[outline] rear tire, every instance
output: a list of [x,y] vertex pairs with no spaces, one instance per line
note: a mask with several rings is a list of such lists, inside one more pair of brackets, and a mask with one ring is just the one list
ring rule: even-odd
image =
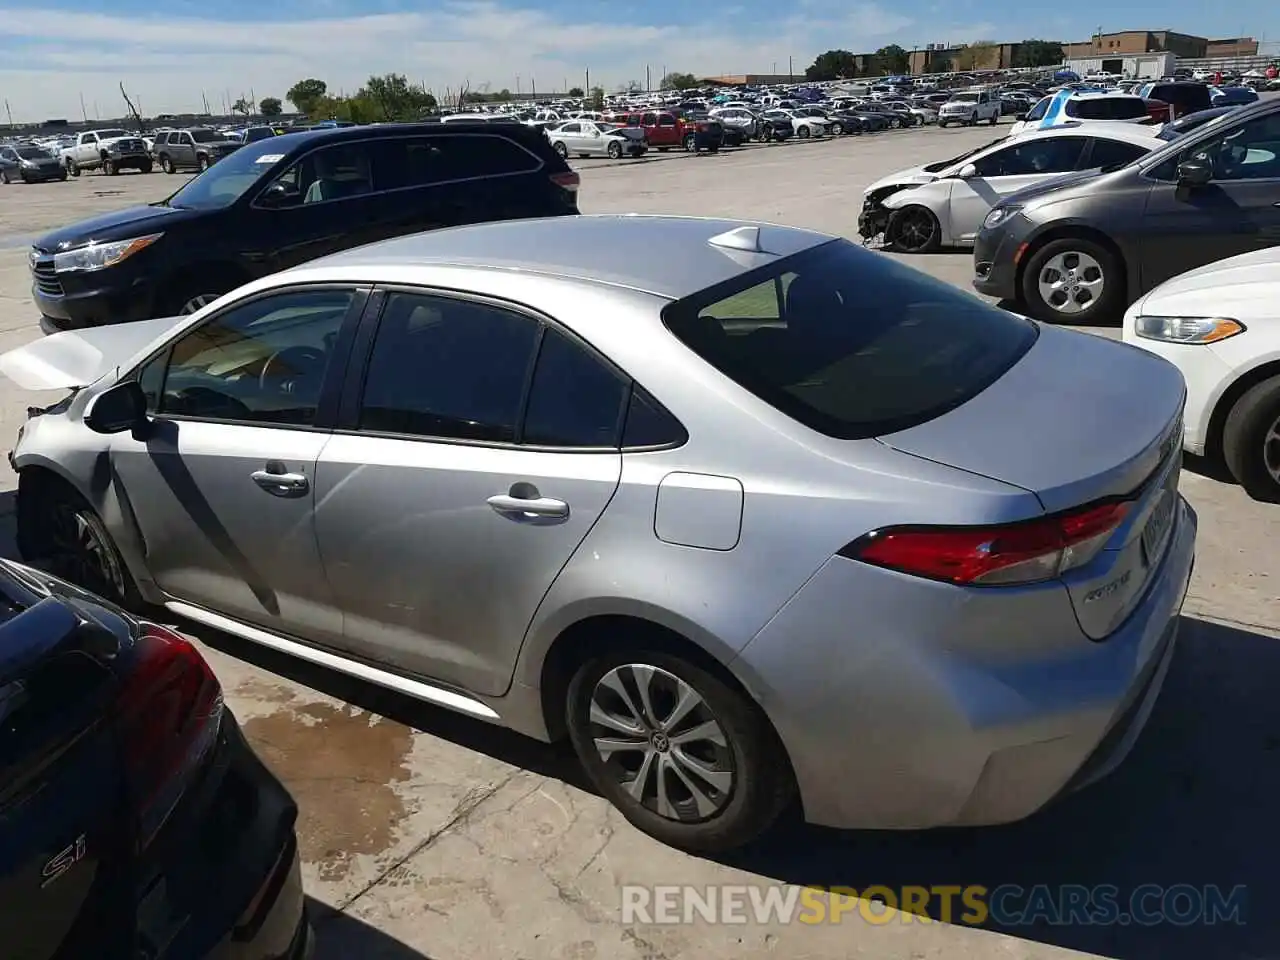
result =
[[607,148],[607,154],[612,159],[621,159],[623,154],[621,144],[614,142],[616,143],[610,143]]
[[204,156],[200,156],[197,160],[197,169],[200,174],[208,170],[209,166],[208,158]]
[[555,152],[563,159],[568,160],[568,151],[566,145],[562,142],[556,142],[554,145]]
[[834,136],[840,136],[844,134],[845,130],[843,124],[837,122],[832,124],[831,129],[831,134]]
[[[660,651],[620,647],[585,662],[569,685],[566,707],[569,736],[592,784],[636,827],[670,846],[701,852],[721,852],[736,849],[759,837],[773,825],[794,796],[794,780],[784,748],[764,714],[754,702],[713,673],[677,655]],[[646,683],[655,715],[627,721],[638,714],[617,691],[624,690],[631,705],[638,705],[637,684]],[[663,723],[673,715],[676,698],[690,694],[697,704],[674,723]],[[602,713],[632,728],[630,733],[599,721]],[[611,738],[627,747],[606,752],[597,741]],[[689,736],[695,728],[705,734]]]
[[697,152],[696,137],[694,134],[687,134],[682,142],[683,148],[686,152],[694,153]]
[[1270,503],[1280,502],[1280,375],[1257,384],[1244,393],[1233,406],[1224,423],[1222,441],[1223,457],[1231,474],[1253,500]]
[[176,174],[177,171],[171,159],[168,155],[163,155],[160,159],[161,168],[165,174],[171,175]]
[[140,165],[139,169],[142,174],[150,174],[153,170],[153,165],[151,161],[145,161]]

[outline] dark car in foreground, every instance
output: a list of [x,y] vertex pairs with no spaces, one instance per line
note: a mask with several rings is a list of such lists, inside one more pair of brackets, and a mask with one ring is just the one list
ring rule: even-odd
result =
[[1244,252],[1280,245],[1280,102],[1269,101],[1237,109],[1118,170],[1070,176],[1017,193],[995,205],[986,218],[974,246],[974,286],[979,292],[1018,304],[1026,313],[1045,321],[1117,320],[1130,303],[1165,280],[1199,266]]
[[9,561],[0,561],[0,917],[6,960],[80,960],[86,958],[169,960],[301,960],[311,949],[294,827],[298,809],[289,794],[247,745],[206,662],[190,642],[167,628],[137,620],[100,598],[48,575]]
[[43,148],[32,144],[8,144],[0,146],[0,181],[6,184],[16,181],[30,183],[57,180],[65,181],[68,175],[59,158]]
[[284,135],[236,149],[163,201],[97,216],[52,232],[36,242],[29,254],[34,301],[49,327],[82,327],[191,313],[245,282],[315,258],[371,242],[432,229],[496,220],[577,214],[578,175],[557,155],[543,133],[522,124],[456,123],[332,128]]

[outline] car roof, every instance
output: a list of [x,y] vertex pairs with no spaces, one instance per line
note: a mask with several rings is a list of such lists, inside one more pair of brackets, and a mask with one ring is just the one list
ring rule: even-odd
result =
[[743,227],[759,227],[759,247],[774,257],[786,257],[837,239],[824,233],[786,226],[738,220],[633,214],[606,214],[511,220],[435,230],[351,249],[304,265],[308,272],[313,270],[422,265],[468,267],[525,272],[624,287],[672,299],[680,299],[761,266],[761,254],[711,244],[711,239]]
[[1020,142],[1064,136],[1087,136],[1121,140],[1136,144],[1159,143],[1158,134],[1160,127],[1110,121],[1070,121],[1046,128],[1038,128],[1013,136]]

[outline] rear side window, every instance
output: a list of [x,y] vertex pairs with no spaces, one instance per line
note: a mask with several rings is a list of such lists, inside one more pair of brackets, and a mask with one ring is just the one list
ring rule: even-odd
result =
[[1037,120],[1041,120],[1045,115],[1052,98],[1047,97],[1040,100],[1027,114],[1027,121]]
[[1144,147],[1121,141],[1098,138],[1094,142],[1088,162],[1090,168],[1116,168],[1129,164],[1150,152]]
[[548,329],[542,340],[526,410],[522,441],[532,445],[563,447],[617,447],[627,383],[618,374],[585,348],[557,331]]
[[1127,120],[1143,118],[1148,115],[1145,103],[1140,98],[1108,98],[1069,100],[1066,107],[1066,115],[1083,120]]
[[377,189],[393,189],[484,177],[533,172],[542,166],[542,160],[509,138],[496,134],[443,134],[428,137],[384,139],[373,144]]
[[731,380],[800,423],[834,438],[853,439],[887,434],[926,422],[968,401],[1000,377],[1028,351],[1038,335],[1035,325],[899,264],[840,239],[777,262],[667,306],[663,313],[665,324],[679,340]]

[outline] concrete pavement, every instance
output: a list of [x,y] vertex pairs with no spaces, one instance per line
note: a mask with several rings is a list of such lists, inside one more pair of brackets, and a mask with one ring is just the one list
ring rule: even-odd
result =
[[[1154,717],[1130,761],[1110,779],[1020,824],[997,829],[896,835],[851,834],[788,825],[761,847],[724,862],[689,857],[646,839],[583,787],[571,755],[227,638],[196,630],[248,735],[298,797],[306,884],[317,905],[320,960],[671,958],[1057,958],[1076,951],[1123,958],[1258,957],[1272,953],[1280,925],[1264,907],[1279,890],[1268,852],[1272,799],[1280,790],[1280,703],[1271,690],[1280,669],[1280,593],[1274,544],[1280,542],[1280,512],[1247,500],[1237,487],[1187,471],[1181,487],[1200,514],[1200,556],[1187,605],[1181,647]],[[978,929],[899,916],[881,924],[850,913],[842,923],[718,925],[622,922],[623,885],[773,883],[839,886],[1101,884],[1245,884],[1251,908],[1244,924],[1213,927],[1053,924]],[[993,137],[992,131],[927,129],[831,142],[760,147],[737,153],[626,164],[582,162],[582,208],[588,212],[660,212],[773,220],[854,236],[862,186],[897,168],[960,153]],[[0,187],[0,350],[40,336],[29,297],[24,247],[44,230],[91,214],[162,197],[178,185],[178,177],[123,175],[28,187]],[[27,404],[44,401],[0,380],[0,441],[16,432]],[[965,253],[907,259],[909,263],[967,289],[970,259]],[[14,482],[5,464],[0,479],[0,515]]]

